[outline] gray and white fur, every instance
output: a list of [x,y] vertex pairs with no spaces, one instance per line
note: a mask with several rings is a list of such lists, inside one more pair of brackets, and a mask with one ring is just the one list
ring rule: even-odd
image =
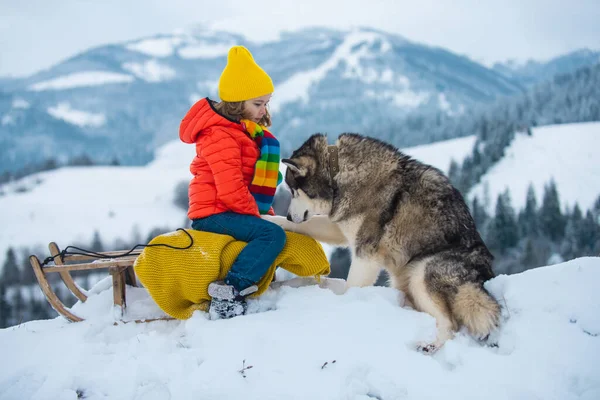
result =
[[486,338],[499,324],[500,306],[484,287],[484,282],[494,277],[492,266],[493,258],[476,229],[474,221],[461,194],[438,169],[415,160],[390,145],[378,140],[360,135],[347,133],[339,136],[337,143],[340,170],[332,178],[326,135],[314,134],[287,159],[281,161],[288,166],[285,180],[292,193],[288,217],[265,217],[285,229],[306,234],[326,243],[349,246],[353,257],[347,281],[348,287],[374,285],[382,267],[389,273],[391,286],[402,291],[405,295],[407,305],[431,315],[436,319],[438,332],[435,342],[419,346],[425,352],[434,352],[463,325],[476,338]]

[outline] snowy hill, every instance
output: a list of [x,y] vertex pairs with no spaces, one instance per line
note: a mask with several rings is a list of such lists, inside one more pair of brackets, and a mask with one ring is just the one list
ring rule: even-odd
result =
[[[160,148],[154,161],[145,167],[68,167],[33,175],[1,187],[0,210],[0,266],[3,262],[8,246],[17,249],[26,247],[32,252],[45,254],[47,242],[55,241],[61,246],[77,243],[91,244],[94,231],[98,231],[105,245],[114,249],[116,239],[130,240],[135,234],[143,241],[154,228],[174,229],[188,225],[185,212],[175,206],[173,201],[177,184],[190,180],[189,164],[195,153],[193,147],[174,141]],[[600,123],[584,123],[534,128],[532,137],[519,134],[507,152],[507,156],[483,177],[483,183],[472,190],[471,195],[477,194],[481,200],[486,185],[490,201],[488,208],[493,211],[497,194],[507,187],[511,190],[513,204],[520,209],[524,204],[528,183],[533,181],[538,199],[542,198],[544,185],[554,176],[561,198],[561,205],[573,205],[575,201],[587,209],[600,193],[600,165],[597,161],[597,150],[600,146]],[[451,159],[461,160],[471,151],[476,137],[471,136],[403,149],[406,153],[447,173]]]
[[[517,275],[496,277],[486,285],[503,306],[502,326],[492,339],[497,346],[484,346],[460,332],[432,357],[414,351],[417,342],[435,338],[435,321],[429,315],[398,306],[402,303],[401,294],[393,289],[381,287],[352,289],[343,295],[315,287],[285,288],[270,291],[250,304],[251,314],[229,320],[211,321],[200,311],[187,320],[138,324],[112,325],[112,292],[104,282],[99,283],[87,303],[76,305],[77,311],[89,317],[85,322],[69,323],[62,319],[35,321],[0,330],[0,400],[51,399],[142,399],[146,400],[187,399],[386,399],[499,399],[592,400],[600,399],[600,292],[596,289],[600,276],[600,258],[581,258],[563,264],[535,269]],[[131,289],[130,310],[150,308],[140,289]]]
[[507,187],[510,191],[512,203],[516,210],[524,207],[528,185],[533,183],[537,200],[543,199],[544,187],[553,178],[560,194],[561,207],[573,207],[576,202],[585,210],[589,209],[600,194],[600,163],[598,159],[598,149],[600,149],[600,122],[557,125],[532,128],[532,137],[522,132],[517,135],[505,152],[505,156],[482,177],[481,182],[470,191],[469,196],[476,196],[481,200],[488,198],[487,211],[493,214],[497,198]]
[[433,166],[441,170],[447,174],[452,160],[460,162],[471,153],[476,140],[476,135],[453,139],[403,149],[401,150],[413,158],[425,163]]

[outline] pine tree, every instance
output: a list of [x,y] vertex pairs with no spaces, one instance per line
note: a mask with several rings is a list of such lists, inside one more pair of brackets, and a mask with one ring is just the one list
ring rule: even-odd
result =
[[175,188],[174,201],[175,206],[186,212],[188,211],[189,205],[189,199],[188,195],[189,183],[188,181],[182,181],[177,184]]
[[594,216],[592,211],[588,210],[585,217],[581,221],[581,225],[579,231],[579,243],[581,247],[581,256],[600,256],[600,225]]
[[27,310],[26,309],[23,297],[21,291],[21,287],[17,287],[14,291],[10,299],[11,306],[13,318],[9,323],[11,325],[16,325],[26,321],[25,316]]
[[8,326],[11,310],[9,302],[8,304],[6,287],[4,282],[0,281],[0,329]]
[[530,237],[535,237],[539,235],[538,213],[537,206],[537,201],[534,189],[532,184],[530,184],[527,191],[526,200],[526,204],[524,209],[519,215],[519,225],[521,229],[521,233],[523,237],[532,236]]
[[35,297],[35,290],[32,286],[29,298],[29,303],[28,307],[30,311],[29,318],[32,320],[49,319],[51,316],[47,302],[38,300]]
[[592,214],[596,222],[596,223],[600,225],[600,195],[596,200],[592,208]]
[[474,182],[473,177],[474,170],[473,169],[473,162],[471,156],[467,156],[464,160],[459,174],[459,179],[455,185],[455,186],[465,197]]
[[522,255],[521,260],[522,265],[526,268],[523,269],[530,269],[539,266],[537,258],[535,253],[535,249],[533,244],[533,240],[529,237],[526,241],[525,248]]
[[449,169],[448,172],[448,179],[449,177],[451,183],[456,186],[460,179],[459,173],[460,175],[459,165],[453,158],[450,163]]
[[566,260],[574,259],[582,254],[581,232],[582,222],[582,214],[578,204],[575,204],[573,211],[569,217],[566,225],[565,234],[561,247],[561,255]]
[[19,283],[21,278],[19,269],[17,263],[16,256],[12,247],[7,250],[5,261],[3,265],[2,273],[3,273],[2,279],[7,286],[15,285]]
[[511,205],[510,195],[508,189],[506,191],[498,196],[496,207],[496,213],[493,221],[489,222],[492,226],[490,234],[494,236],[490,238],[490,242],[494,248],[502,252],[513,247],[518,243],[519,237],[519,233],[514,210]]
[[94,233],[91,245],[91,251],[96,252],[100,252],[104,251],[104,247],[101,240],[100,235],[98,231],[94,231]]
[[483,232],[486,223],[489,218],[485,210],[482,205],[481,205],[477,196],[473,197],[471,212],[477,228],[480,232]]
[[37,279],[35,275],[34,271],[29,261],[29,256],[30,252],[25,248],[21,253],[21,281],[23,285],[28,285],[37,283]]
[[566,220],[561,212],[558,193],[554,179],[549,184],[545,186],[543,200],[539,215],[540,229],[542,233],[556,243],[558,243],[564,236],[566,224]]

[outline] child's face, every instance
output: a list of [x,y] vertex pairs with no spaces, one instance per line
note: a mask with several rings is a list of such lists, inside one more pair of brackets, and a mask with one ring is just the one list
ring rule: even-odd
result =
[[266,108],[271,98],[272,94],[268,94],[263,96],[245,101],[244,104],[244,113],[246,118],[258,123],[261,119],[266,113]]

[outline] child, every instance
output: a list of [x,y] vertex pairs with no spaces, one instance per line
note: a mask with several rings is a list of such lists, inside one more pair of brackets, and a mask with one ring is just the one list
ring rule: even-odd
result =
[[186,143],[196,143],[196,155],[189,167],[193,175],[189,188],[189,205],[188,216],[192,221],[192,229],[228,235],[248,243],[234,263],[224,281],[211,283],[208,289],[212,299],[210,309],[211,317],[227,318],[243,314],[246,310],[245,297],[257,290],[255,283],[259,281],[284,247],[286,236],[282,228],[261,218],[261,213],[275,215],[271,206],[277,185],[280,181],[279,166],[279,144],[276,138],[265,129],[271,124],[267,106],[274,90],[272,81],[265,71],[257,65],[249,51],[244,46],[234,46],[229,50],[227,62],[219,81],[219,96],[222,101],[218,103],[206,98],[195,103],[183,119],[180,128],[180,139]]

